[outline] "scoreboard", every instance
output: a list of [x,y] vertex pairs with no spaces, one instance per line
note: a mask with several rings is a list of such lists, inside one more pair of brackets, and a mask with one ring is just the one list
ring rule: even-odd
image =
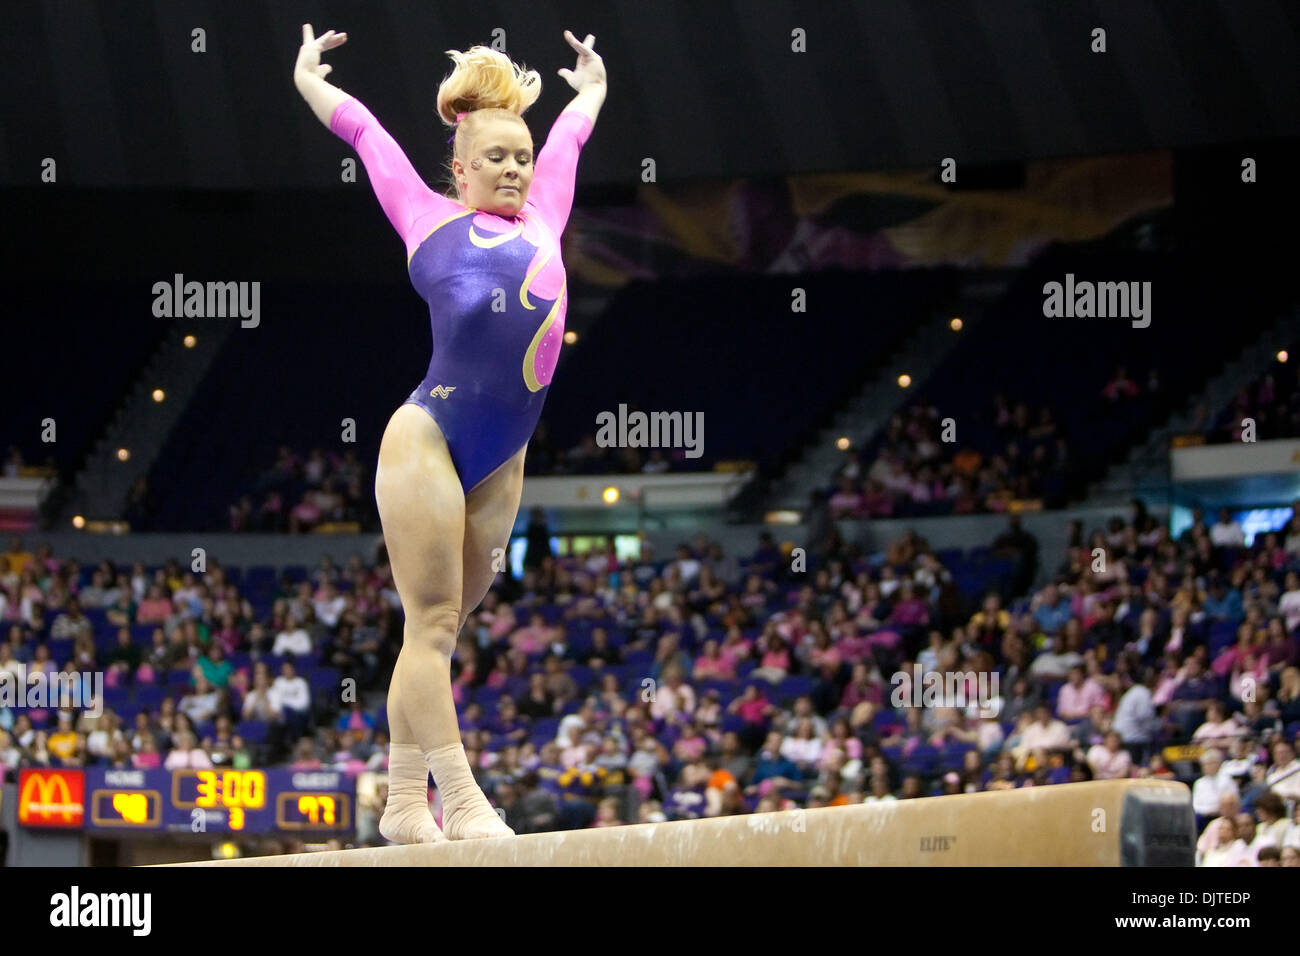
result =
[[23,826],[67,828],[124,835],[129,832],[240,834],[303,833],[315,835],[352,833],[355,829],[356,778],[338,771],[293,771],[288,769],[240,770],[225,768],[198,770],[43,769],[21,770],[19,782],[18,819]]

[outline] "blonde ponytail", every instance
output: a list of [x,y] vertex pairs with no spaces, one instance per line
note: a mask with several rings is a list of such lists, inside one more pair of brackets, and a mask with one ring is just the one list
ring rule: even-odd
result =
[[538,72],[513,63],[505,54],[479,44],[466,51],[446,50],[455,64],[451,72],[440,84],[437,96],[437,113],[447,126],[455,126],[457,113],[474,113],[485,110],[504,111],[519,117],[536,102],[541,92],[541,77]]

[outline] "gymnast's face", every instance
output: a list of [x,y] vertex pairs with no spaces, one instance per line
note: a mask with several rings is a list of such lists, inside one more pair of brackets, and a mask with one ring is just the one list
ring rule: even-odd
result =
[[525,122],[502,117],[493,117],[484,120],[474,133],[466,163],[457,158],[453,162],[453,172],[460,187],[462,199],[467,206],[507,218],[517,216],[525,202],[534,172],[532,139]]

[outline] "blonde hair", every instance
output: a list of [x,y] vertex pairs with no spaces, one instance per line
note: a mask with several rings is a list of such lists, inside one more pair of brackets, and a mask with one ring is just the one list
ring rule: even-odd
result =
[[[537,101],[541,92],[541,77],[538,71],[516,64],[503,53],[481,45],[476,45],[465,51],[451,50],[445,51],[455,64],[452,71],[440,84],[437,96],[437,113],[446,125],[455,127],[453,157],[464,160],[471,139],[484,119],[506,117],[517,119],[522,123],[522,114]],[[459,187],[452,176],[452,196],[459,196]],[[469,114],[457,124],[456,115],[463,112]],[[449,174],[452,166],[449,162],[446,167]]]

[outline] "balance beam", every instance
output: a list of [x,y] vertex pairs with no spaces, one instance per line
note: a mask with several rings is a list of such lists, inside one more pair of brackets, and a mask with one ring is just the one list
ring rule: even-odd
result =
[[1194,866],[1195,828],[1189,788],[1181,783],[1145,780],[1118,780],[1069,784],[858,805],[523,835],[514,837],[346,850],[181,864],[188,866],[657,866]]

